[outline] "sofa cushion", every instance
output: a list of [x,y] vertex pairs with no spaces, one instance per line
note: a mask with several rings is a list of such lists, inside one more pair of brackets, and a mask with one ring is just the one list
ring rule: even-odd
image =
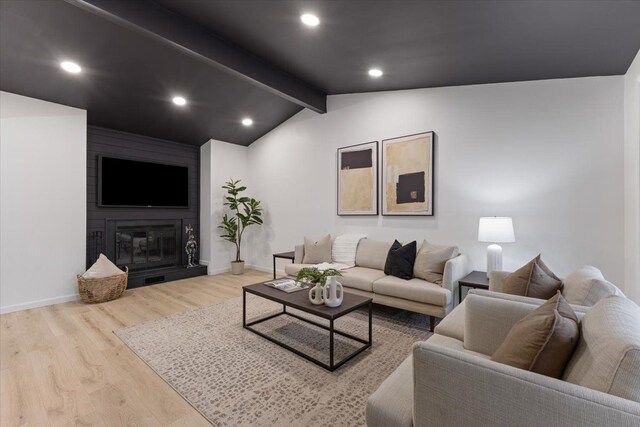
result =
[[413,276],[433,283],[440,284],[442,283],[445,266],[446,262],[459,254],[458,248],[454,246],[445,246],[433,245],[424,240],[416,256],[413,271]]
[[569,305],[558,290],[555,296],[520,320],[512,327],[504,341],[492,355],[491,360],[515,367],[555,378],[560,378],[573,352],[579,337],[578,319]]
[[586,306],[592,306],[602,299],[610,295],[618,295],[623,296],[622,292],[614,285],[606,281],[600,270],[592,266],[583,266],[566,277],[563,281],[563,295],[569,303]]
[[331,252],[332,244],[330,235],[326,235],[318,240],[304,236],[304,253],[303,264],[317,264],[326,262],[330,263],[332,261],[331,256]]
[[526,296],[543,299],[547,300],[555,295],[557,291],[561,289],[562,283],[560,279],[546,267],[539,255],[522,267],[509,275],[504,281],[504,285],[503,292],[510,294]]
[[286,264],[284,269],[286,274],[290,276],[294,276],[295,277],[299,271],[303,268],[307,267],[311,267],[314,265],[312,264]]
[[388,242],[366,239],[362,239],[359,243],[356,255],[356,265],[362,267],[377,269],[383,271],[389,250],[393,242]]
[[621,296],[610,296],[600,301],[587,311],[582,320],[581,336],[573,356],[565,370],[563,379],[569,382],[640,403],[640,308],[633,302]]
[[377,280],[373,284],[373,292],[377,294],[385,295],[437,306],[448,306],[451,302],[452,296],[450,291],[438,285],[419,279],[415,279],[406,280],[393,276],[387,276]]
[[384,272],[385,274],[395,276],[407,280],[411,279],[413,276],[413,269],[416,256],[416,241],[413,241],[405,245],[403,245],[396,240],[389,250],[385,264]]
[[367,426],[374,427],[390,426],[399,427],[413,427],[413,407],[414,403],[413,392],[413,357],[410,355],[389,375],[379,387],[368,399],[366,407],[366,422]]
[[355,267],[340,271],[343,276],[336,279],[345,287],[358,289],[370,292],[374,291],[372,287],[373,282],[381,278],[385,277],[385,273],[380,270],[363,267]]

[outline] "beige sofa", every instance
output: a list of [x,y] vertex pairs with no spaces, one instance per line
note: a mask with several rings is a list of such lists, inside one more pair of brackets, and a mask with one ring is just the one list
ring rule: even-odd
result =
[[[392,276],[387,276],[383,271],[387,256],[392,243],[368,239],[362,239],[358,245],[356,254],[355,267],[341,271],[342,275],[339,280],[346,292],[372,297],[375,303],[420,313],[428,315],[430,320],[430,331],[434,330],[436,318],[444,318],[453,308],[459,291],[458,280],[470,273],[470,268],[466,255],[462,254],[446,262],[442,284],[431,283],[417,278],[406,280]],[[304,256],[304,245],[295,246],[295,256],[294,263],[285,266],[285,273],[293,277],[302,268],[310,265],[302,264]]]
[[[397,426],[579,426],[640,426],[640,307],[622,296],[609,296],[592,307],[572,306],[581,322],[581,338],[561,380],[548,377],[491,361],[490,356],[502,342],[513,325],[539,305],[531,299],[485,291],[473,290],[445,321],[457,323],[457,328],[436,328],[436,333],[426,341],[416,343],[410,356],[391,374],[368,400],[366,414],[368,427]],[[460,312],[465,312],[463,317],[456,316]]]

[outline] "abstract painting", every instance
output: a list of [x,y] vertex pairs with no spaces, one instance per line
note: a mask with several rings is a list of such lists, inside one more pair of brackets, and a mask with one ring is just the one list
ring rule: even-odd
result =
[[433,196],[434,132],[427,132],[382,141],[382,215],[398,215],[429,216],[433,215]]
[[337,154],[338,179],[337,184],[337,215],[378,215],[378,141],[361,144],[339,148]]

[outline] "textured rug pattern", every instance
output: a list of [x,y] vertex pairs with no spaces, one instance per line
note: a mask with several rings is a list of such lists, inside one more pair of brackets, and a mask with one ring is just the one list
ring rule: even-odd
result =
[[[330,372],[255,334],[242,328],[242,299],[235,298],[222,303],[116,330],[115,334],[198,411],[216,426],[365,426],[364,410],[367,398],[380,384],[408,355],[414,342],[428,338],[427,318],[422,315],[375,306],[373,325],[373,348],[362,353],[334,372]],[[327,331],[289,316],[280,316],[255,326],[260,330],[312,355],[328,360],[329,337]],[[368,314],[359,310],[336,321],[337,329],[365,338],[368,330]],[[281,305],[248,294],[247,313],[249,320],[281,311]],[[362,344],[346,338],[336,338],[336,361]],[[295,310],[290,310],[321,323],[325,322]]]

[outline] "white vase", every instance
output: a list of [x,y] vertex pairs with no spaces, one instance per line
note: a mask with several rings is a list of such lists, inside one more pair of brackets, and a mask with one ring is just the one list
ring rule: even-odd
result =
[[343,298],[343,288],[341,284],[337,281],[335,276],[331,276],[328,279],[328,281],[323,290],[324,305],[331,307],[336,307],[342,304]]
[[324,303],[323,294],[321,285],[318,282],[314,287],[310,289],[309,294],[309,299],[312,304],[316,305],[320,305]]

